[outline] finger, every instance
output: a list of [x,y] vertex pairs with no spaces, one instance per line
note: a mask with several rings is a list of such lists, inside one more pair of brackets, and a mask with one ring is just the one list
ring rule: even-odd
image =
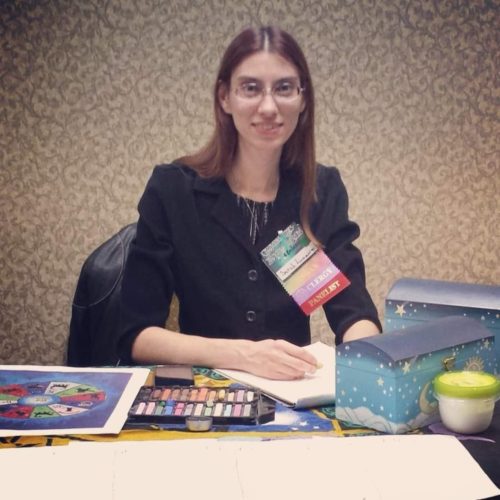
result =
[[310,374],[314,373],[316,369],[315,365],[312,365],[292,356],[286,355],[286,357],[281,359],[276,363],[274,367],[277,372],[283,375],[288,379],[299,379],[304,378],[306,374]]
[[284,370],[276,371],[271,375],[268,377],[277,380],[298,380],[303,379],[306,375],[304,371],[301,371],[285,369]]
[[314,355],[313,355],[308,351],[302,347],[296,345],[286,341],[280,341],[281,346],[285,352],[287,352],[289,355],[302,360],[310,364],[317,365],[318,362]]
[[320,366],[318,359],[309,352],[303,348],[290,343],[285,341],[281,346],[288,355],[288,363],[297,370],[302,370],[307,373],[314,373]]
[[282,354],[279,359],[275,359],[268,368],[272,378],[282,380],[294,380],[303,378],[306,374],[306,370],[303,362],[296,359],[288,355]]

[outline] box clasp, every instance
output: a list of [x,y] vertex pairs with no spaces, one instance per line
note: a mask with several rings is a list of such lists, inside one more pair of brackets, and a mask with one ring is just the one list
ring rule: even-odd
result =
[[451,371],[454,367],[455,362],[456,358],[455,356],[449,356],[451,357],[447,357],[442,360],[443,368],[444,366],[445,371]]

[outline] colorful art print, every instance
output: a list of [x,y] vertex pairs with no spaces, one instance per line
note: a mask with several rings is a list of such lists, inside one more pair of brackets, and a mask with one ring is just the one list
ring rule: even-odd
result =
[[[103,432],[124,395],[133,376],[133,372],[124,370],[106,371],[106,369],[97,369],[93,371],[89,369],[75,369],[47,370],[47,367],[26,367],[22,369],[0,369],[0,436],[20,434],[54,434],[82,432],[86,429],[96,432]],[[121,425],[114,429],[109,428],[106,432],[119,432],[126,418],[127,405]],[[140,380],[138,388],[145,379],[145,374]],[[144,374],[147,370],[139,369]]]

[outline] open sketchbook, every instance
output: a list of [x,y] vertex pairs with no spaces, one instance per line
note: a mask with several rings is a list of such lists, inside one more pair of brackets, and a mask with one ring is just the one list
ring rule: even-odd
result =
[[304,347],[316,357],[321,367],[313,374],[308,375],[300,380],[281,381],[269,379],[238,370],[216,369],[221,374],[238,382],[258,388],[271,397],[287,405],[297,408],[303,408],[328,405],[333,403],[335,398],[335,348],[320,342]]

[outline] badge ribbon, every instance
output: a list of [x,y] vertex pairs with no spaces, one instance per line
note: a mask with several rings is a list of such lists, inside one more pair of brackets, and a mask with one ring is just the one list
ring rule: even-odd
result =
[[333,263],[323,250],[315,246],[307,237],[299,224],[293,223],[285,229],[279,232],[277,237],[266,247],[261,252],[261,256],[265,264],[273,273],[287,292],[299,306],[304,313],[308,315],[350,285],[350,281]]

